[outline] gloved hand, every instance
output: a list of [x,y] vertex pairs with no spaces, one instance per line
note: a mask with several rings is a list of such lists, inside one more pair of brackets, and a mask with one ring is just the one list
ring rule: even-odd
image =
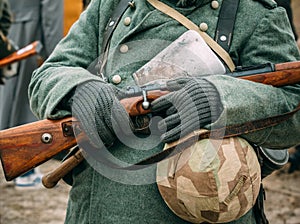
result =
[[96,147],[101,147],[102,143],[106,146],[110,146],[116,139],[116,134],[119,132],[123,134],[128,134],[131,130],[132,124],[128,114],[117,98],[115,93],[119,94],[117,88],[110,84],[97,81],[89,81],[77,87],[75,93],[72,98],[72,112],[74,117],[78,119],[83,129],[89,138],[91,143]]
[[214,121],[219,117],[223,109],[218,92],[214,86],[209,82],[201,78],[178,78],[180,79],[172,80],[167,82],[167,89],[171,91],[175,90],[177,91],[172,92],[153,101],[151,109],[154,112],[159,112],[166,111],[166,117],[158,123],[158,127],[161,131],[166,130],[166,132],[161,136],[161,140],[166,143],[174,141],[196,130],[197,130]]

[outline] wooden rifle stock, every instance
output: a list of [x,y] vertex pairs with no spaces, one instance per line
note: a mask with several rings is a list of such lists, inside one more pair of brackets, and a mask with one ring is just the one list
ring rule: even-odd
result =
[[300,61],[297,61],[293,62],[288,62],[274,65],[274,71],[258,74],[253,74],[246,76],[242,76],[238,78],[240,78],[259,83],[270,85],[277,87],[299,83],[300,83]]
[[76,140],[71,130],[70,130],[72,123],[76,122],[75,119],[69,118],[65,118],[60,120],[49,120],[47,119],[31,123],[8,129],[0,131],[0,154],[3,168],[6,180],[11,180],[52,158],[60,152],[71,148],[77,144]]
[[[47,119],[0,131],[0,155],[6,180],[11,180],[39,165],[47,161],[59,153],[67,149],[74,147],[77,143],[73,132],[76,119],[71,117],[58,120],[47,120]],[[291,62],[274,65],[275,71],[258,74],[252,74],[239,77],[240,78],[252,81],[275,86],[282,86],[300,83],[300,62]],[[135,116],[148,113],[151,110],[144,110],[142,105],[145,99],[141,96],[137,96],[120,100],[122,104],[125,108],[130,116]],[[147,93],[147,100],[152,101],[159,97],[168,93],[168,91],[153,90],[148,92]],[[79,141],[87,139],[83,132],[77,138]]]
[[20,49],[4,58],[3,57],[0,61],[0,68],[8,65],[13,63],[27,58],[31,56],[39,53],[42,47],[42,44],[38,41],[36,41]]

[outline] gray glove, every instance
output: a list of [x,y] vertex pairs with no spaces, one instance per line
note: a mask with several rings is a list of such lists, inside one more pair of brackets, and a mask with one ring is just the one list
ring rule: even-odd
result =
[[127,134],[131,131],[132,124],[128,114],[115,95],[119,92],[116,87],[107,83],[96,81],[89,81],[77,87],[74,95],[72,98],[72,112],[74,117],[78,119],[83,129],[95,147],[101,147],[102,143],[106,146],[110,146],[116,139],[116,134],[119,132]]
[[179,78],[181,79],[172,80],[167,82],[167,88],[172,91],[173,90],[180,89],[179,90],[172,92],[153,101],[151,110],[154,112],[160,112],[165,111],[166,117],[158,123],[158,128],[162,131],[166,131],[161,137],[161,141],[168,143],[177,140],[193,131],[197,130],[214,121],[219,117],[223,109],[218,92],[214,86],[209,82],[200,78]]

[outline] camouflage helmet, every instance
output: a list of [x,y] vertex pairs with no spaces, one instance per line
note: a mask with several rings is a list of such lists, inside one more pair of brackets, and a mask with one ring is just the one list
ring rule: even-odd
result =
[[260,166],[255,151],[247,141],[239,137],[232,137],[221,140],[216,140],[206,139],[199,141],[179,154],[159,163],[157,169],[157,182],[160,193],[169,208],[178,216],[183,219],[192,223],[199,223],[203,222],[218,223],[230,222],[239,218],[252,208],[255,202],[259,192],[261,180],[261,175]]

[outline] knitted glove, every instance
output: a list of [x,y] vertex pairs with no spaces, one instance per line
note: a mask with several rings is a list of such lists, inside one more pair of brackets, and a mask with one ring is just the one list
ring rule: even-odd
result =
[[159,98],[152,102],[152,112],[160,112],[165,111],[166,117],[158,123],[158,128],[162,131],[166,131],[161,137],[162,141],[168,143],[177,140],[193,131],[197,130],[214,121],[219,117],[223,109],[218,92],[210,82],[200,78],[181,78],[167,82],[167,88],[171,90],[182,88]]
[[116,133],[128,134],[131,130],[131,122],[128,114],[115,95],[116,88],[109,84],[96,81],[89,81],[77,87],[74,95],[72,98],[72,112],[74,117],[78,119],[83,129],[89,138],[92,144],[97,147],[101,147],[101,145],[110,146],[116,139]]

